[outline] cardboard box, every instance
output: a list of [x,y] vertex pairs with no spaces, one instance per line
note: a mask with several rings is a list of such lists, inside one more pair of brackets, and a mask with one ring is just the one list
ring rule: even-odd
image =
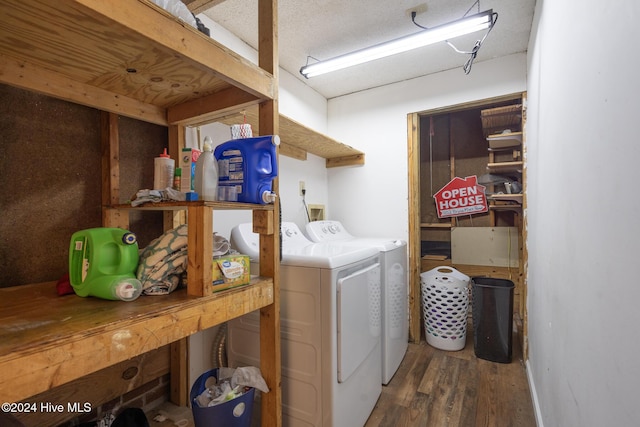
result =
[[191,148],[182,148],[179,164],[181,170],[181,176],[180,191],[186,193],[194,191],[194,182],[196,162],[201,153],[199,150]]
[[250,259],[248,255],[230,255],[214,258],[213,262],[212,283],[214,292],[238,286],[249,284],[250,280]]

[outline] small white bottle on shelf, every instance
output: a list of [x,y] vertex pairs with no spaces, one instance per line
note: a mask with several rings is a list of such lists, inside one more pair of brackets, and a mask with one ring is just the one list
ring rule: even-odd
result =
[[211,201],[217,200],[218,186],[218,173],[217,162],[213,154],[211,138],[207,136],[204,140],[203,150],[196,163],[194,186],[194,191],[197,193],[200,200]]
[[173,186],[175,164],[175,160],[170,158],[165,147],[163,153],[154,158],[154,179],[153,190],[162,190]]

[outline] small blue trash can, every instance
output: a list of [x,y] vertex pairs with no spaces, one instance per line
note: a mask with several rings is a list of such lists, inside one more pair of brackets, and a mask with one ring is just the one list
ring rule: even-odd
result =
[[255,389],[251,388],[242,395],[232,400],[210,407],[199,407],[195,400],[205,389],[206,380],[210,377],[217,378],[217,369],[213,369],[201,375],[193,384],[190,393],[190,399],[195,427],[251,427],[251,422]]

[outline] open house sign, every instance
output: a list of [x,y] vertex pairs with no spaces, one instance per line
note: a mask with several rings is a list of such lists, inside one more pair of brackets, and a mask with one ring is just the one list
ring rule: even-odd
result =
[[485,192],[485,187],[477,183],[477,176],[471,176],[464,178],[455,177],[443,187],[433,196],[435,200],[438,217],[443,218],[483,213],[488,211],[488,207]]

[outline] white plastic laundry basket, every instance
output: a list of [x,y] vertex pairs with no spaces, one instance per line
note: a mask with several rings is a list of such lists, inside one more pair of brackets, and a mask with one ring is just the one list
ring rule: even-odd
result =
[[456,351],[464,348],[466,341],[466,330],[469,301],[468,285],[470,281],[469,277],[451,267],[445,266],[440,266],[421,274],[421,284],[422,302],[425,332],[427,343],[437,348],[450,351]]

